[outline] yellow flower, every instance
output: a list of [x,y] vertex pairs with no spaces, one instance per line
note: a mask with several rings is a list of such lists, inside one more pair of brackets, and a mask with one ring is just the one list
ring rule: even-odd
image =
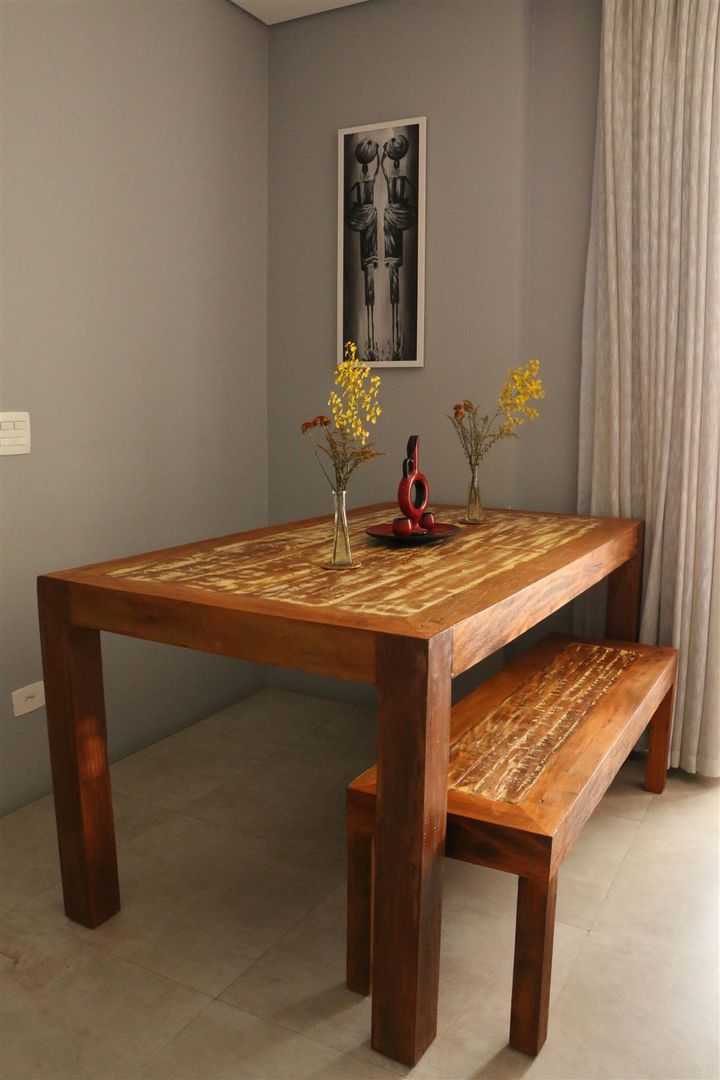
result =
[[498,404],[499,411],[508,419],[512,420],[514,425],[519,426],[526,419],[535,419],[539,414],[537,410],[527,404],[530,399],[536,400],[544,397],[544,391],[539,374],[539,359],[530,359],[524,367],[511,369],[499,395]]
[[540,364],[538,358],[532,358],[523,366],[511,369],[501,389],[495,415],[478,416],[478,408],[466,398],[461,405],[453,405],[453,414],[448,416],[453,424],[470,463],[474,465],[478,464],[496,441],[516,434],[516,429],[527,420],[535,420],[540,412],[528,402],[543,398],[545,394],[539,374]]
[[331,409],[336,429],[342,434],[348,434],[357,439],[364,447],[370,434],[365,425],[375,424],[381,412],[378,402],[378,398],[381,382],[379,375],[370,375],[370,366],[357,359],[357,346],[352,341],[345,345],[344,359],[337,367],[334,381],[338,389],[331,392],[328,403]]
[[[336,491],[344,491],[352,474],[358,466],[382,454],[368,442],[369,434],[367,427],[375,424],[382,411],[378,399],[381,382],[379,375],[370,375],[370,366],[358,360],[356,344],[347,341],[344,352],[344,357],[335,370],[335,386],[328,399],[333,425],[326,416],[318,416],[302,425],[301,431],[310,433],[316,458],[327,480]],[[312,437],[317,430],[319,438]]]

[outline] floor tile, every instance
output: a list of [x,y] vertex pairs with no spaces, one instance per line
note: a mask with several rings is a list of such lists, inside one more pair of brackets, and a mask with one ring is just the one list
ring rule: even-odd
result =
[[[371,1001],[345,989],[345,887],[336,891],[248,969],[223,993],[223,1000],[339,1049],[403,1074],[406,1070],[373,1052],[370,1046]],[[471,1043],[477,1062],[488,1039],[502,1047],[507,1040],[511,992],[514,936],[514,906],[505,910],[470,895],[466,886],[456,891],[451,873],[446,884],[443,927],[438,1039],[424,1059],[418,1075],[456,1075],[444,1070],[457,1067],[456,1046]],[[585,937],[585,931],[561,925],[557,926],[552,995],[557,996]]]
[[564,875],[606,889],[610,886],[640,828],[640,821],[607,812],[602,802],[583,828],[570,853],[561,866]]
[[[324,837],[321,819],[328,816],[336,821],[337,795],[344,801],[344,788],[375,759],[375,721],[370,709],[275,690],[268,690],[116,763],[112,768],[113,790],[169,810],[184,811],[219,824],[225,824],[272,839],[283,840],[283,832],[291,829],[290,843],[299,839],[311,847],[316,827]],[[293,798],[301,798],[304,791],[309,792],[301,807],[306,818],[298,820],[298,812],[284,813]],[[335,800],[329,799],[331,778],[335,777]],[[324,809],[317,795],[328,793],[328,804]],[[277,790],[285,791],[278,801]]]
[[701,956],[717,959],[719,854],[715,839],[695,830],[683,833],[647,821],[642,823],[617,874],[593,928],[612,936],[652,944],[661,949],[672,941],[694,950]]
[[203,722],[217,729],[242,739],[244,743],[260,749],[287,750],[290,746],[313,742],[317,745],[330,745],[335,742],[368,741],[374,746],[376,723],[374,711],[362,705],[353,705],[277,689],[267,689],[227,709]]
[[720,837],[720,781],[690,776],[675,769],[669,777],[664,793],[653,798],[644,820],[649,824],[661,826],[665,832],[686,835],[690,831],[696,831],[711,837],[717,844]]
[[190,802],[208,793],[230,778],[238,781],[256,774],[260,763],[278,753],[279,749],[318,735],[330,721],[330,703],[283,691],[268,690],[262,692],[115,763],[112,768],[114,790],[142,801],[172,810],[181,810]]
[[606,900],[609,885],[600,886],[565,874],[561,866],[558,876],[556,918],[558,922],[588,930],[593,926]]
[[[59,882],[59,866],[53,797],[47,796],[0,818],[0,902],[9,907],[20,906]],[[147,830],[173,818],[172,814],[157,807],[127,797],[115,791],[113,799],[117,842],[119,847]]]
[[344,884],[321,903],[278,943],[245,971],[222,995],[222,1000],[343,1051],[354,1052],[369,1046],[370,1022],[370,1000],[348,991],[345,986],[345,891]]
[[509,912],[514,912],[517,899],[517,876],[508,873],[459,861],[454,859],[447,859],[445,865],[445,887],[452,890],[455,896],[465,895],[472,900],[483,900]]
[[690,774],[678,768],[668,769],[665,789],[661,797],[662,801],[667,802],[680,798],[687,798],[695,800],[704,798],[706,793],[714,793],[716,798],[720,796],[720,778],[705,777],[699,774]]
[[59,869],[54,812],[51,796],[46,796],[0,818],[0,902],[8,907],[16,907],[56,883],[59,878]]
[[680,948],[632,943],[592,931],[583,946],[551,1014],[548,1042],[525,1076],[553,1080],[602,1077],[611,1080],[643,1080],[716,1078],[719,1072],[718,1031],[720,973],[716,964],[709,964]]
[[640,821],[642,821],[654,797],[652,793],[645,791],[643,786],[646,761],[646,753],[634,752],[626,761],[602,800],[601,805],[606,812]]
[[28,1080],[35,1077],[75,1079],[89,1077],[115,1078],[132,1076],[142,1060],[165,1044],[208,1005],[207,997],[49,929],[39,927],[22,914],[14,911],[2,921],[0,933],[0,1029],[2,1033],[3,1075],[9,1080]]
[[343,880],[343,867],[334,859],[318,855],[310,860],[305,854],[230,830],[190,819],[179,818],[146,832],[120,849],[121,912],[93,931],[69,922],[64,916],[59,889],[53,889],[23,906],[23,912],[91,944],[215,997],[246,967]]
[[362,735],[357,738],[353,732],[335,738],[331,744],[322,743],[315,750],[305,742],[264,761],[261,767],[240,779],[235,778],[186,805],[185,812],[199,819],[242,831],[267,840],[289,844],[309,852],[332,852],[342,858],[345,850],[345,799],[348,784],[374,762],[374,752]]
[[[514,942],[514,910],[488,913],[485,904],[475,905],[465,897],[459,903],[450,888],[444,910],[442,959],[437,1038],[408,1076],[439,1079],[475,1077],[486,1063],[506,1048],[509,1030]],[[551,991],[551,1008],[563,988],[586,936],[583,929],[556,923]],[[521,1055],[526,1069],[528,1059]]]
[[236,1080],[240,1077],[297,1080],[312,1078],[331,1080],[369,1080],[376,1077],[389,1077],[390,1073],[378,1065],[372,1066],[267,1021],[220,1002],[215,1002],[160,1051],[147,1061],[143,1069],[135,1073],[136,1080],[194,1080],[211,1077],[215,1080]]
[[[562,866],[559,873],[556,917],[559,922],[587,930],[593,925],[605,901],[612,879],[603,867],[598,867],[597,876],[603,874],[606,880],[598,883],[574,876],[571,870]],[[467,888],[470,894],[514,915],[517,898],[517,876],[448,859],[448,873],[452,875],[459,888]]]
[[584,827],[569,856],[559,870],[556,917],[559,922],[587,929],[593,926],[604,904],[611,886],[640,827],[639,821],[606,812],[601,804]]
[[[226,777],[213,770],[203,772],[196,764],[191,744],[193,740],[183,740],[180,733],[123,759],[111,766],[111,774],[113,791],[167,810],[182,811],[189,802],[212,791],[223,783]],[[248,751],[236,766],[236,774],[251,775],[259,762],[258,756]],[[214,760],[215,752],[208,751],[205,762],[206,770],[208,757]],[[228,740],[220,739],[220,745],[225,746]]]

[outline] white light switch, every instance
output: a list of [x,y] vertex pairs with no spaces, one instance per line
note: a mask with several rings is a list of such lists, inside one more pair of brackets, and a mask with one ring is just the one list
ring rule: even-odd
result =
[[26,686],[13,692],[11,696],[14,716],[18,717],[42,707],[45,703],[44,682],[40,681]]
[[9,455],[30,454],[30,423],[29,412],[0,412],[0,456]]

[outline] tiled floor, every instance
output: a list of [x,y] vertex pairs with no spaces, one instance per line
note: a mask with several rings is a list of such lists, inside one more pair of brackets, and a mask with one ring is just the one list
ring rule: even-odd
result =
[[[368,710],[278,691],[267,691],[117,764],[113,772],[124,910],[94,932],[68,922],[61,911],[51,800],[42,799],[1,820],[0,949],[2,1076],[7,1080],[48,1077],[54,1080],[160,1078],[367,1078],[409,1073],[369,1049],[370,1003],[344,989],[344,785],[374,759],[373,717]],[[411,1075],[444,1078],[676,1078],[718,1078],[718,838],[720,786],[674,774],[661,798],[641,791],[641,762],[628,762],[561,871],[549,1039],[535,1061],[506,1048],[511,978],[515,878],[448,860],[441,977],[440,1034]]]

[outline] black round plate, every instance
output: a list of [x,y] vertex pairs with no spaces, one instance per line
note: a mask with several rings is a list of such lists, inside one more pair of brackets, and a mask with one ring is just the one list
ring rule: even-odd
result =
[[431,531],[423,533],[413,533],[406,537],[398,536],[392,531],[392,523],[378,525],[365,529],[366,534],[373,538],[395,546],[417,546],[442,542],[461,532],[459,526],[437,522]]

